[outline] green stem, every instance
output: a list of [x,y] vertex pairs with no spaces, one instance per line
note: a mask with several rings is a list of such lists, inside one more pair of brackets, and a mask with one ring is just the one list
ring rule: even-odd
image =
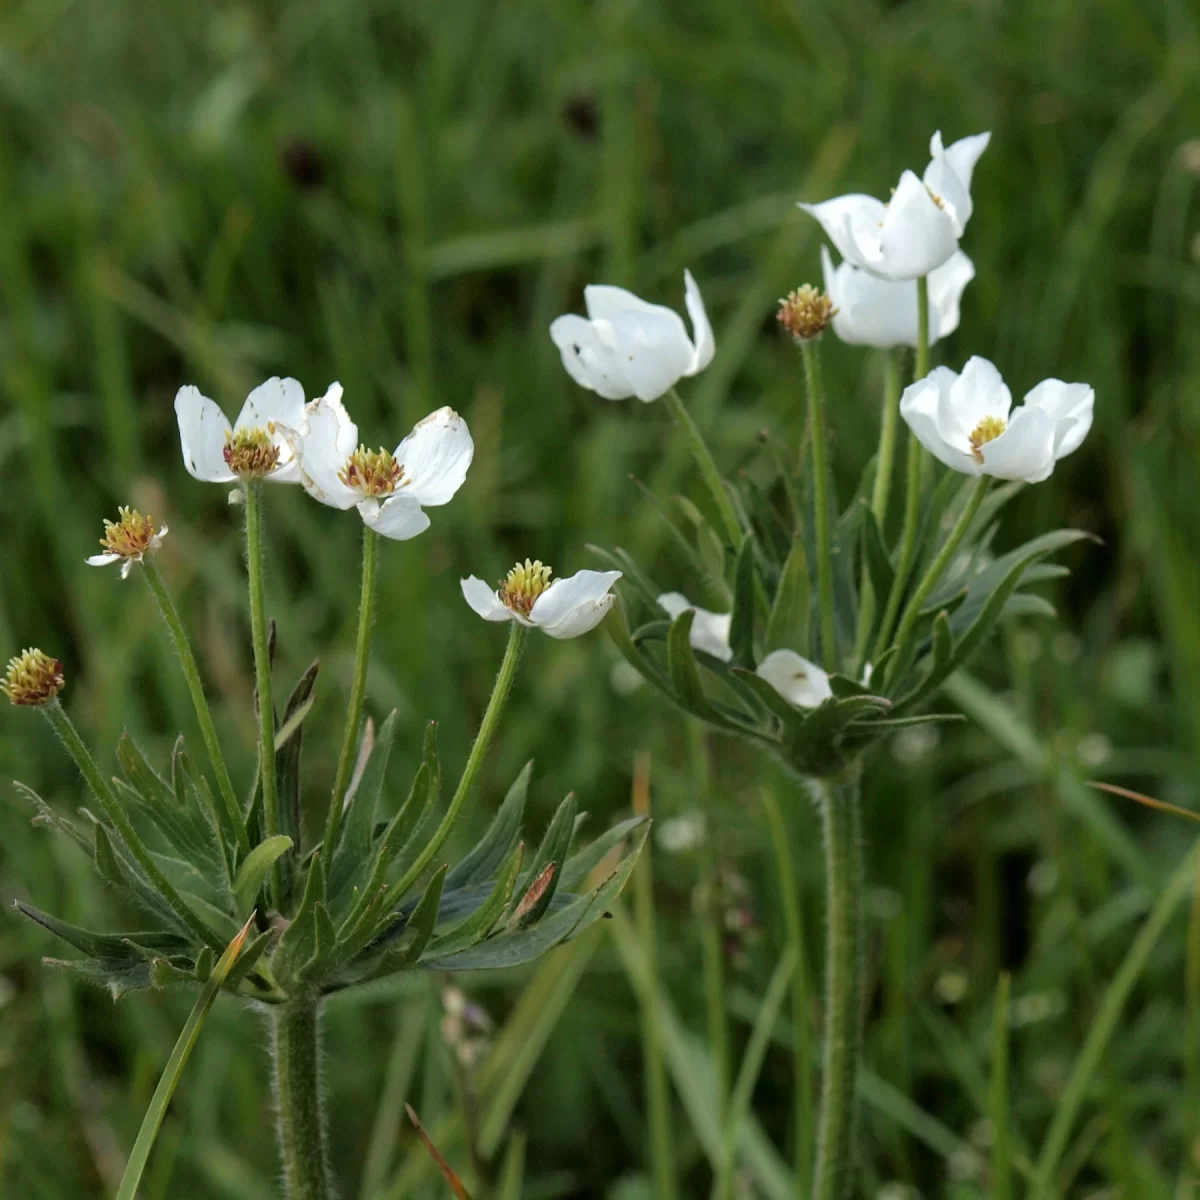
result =
[[672,387],[663,397],[673,417],[682,430],[689,449],[711,495],[723,525],[727,541],[735,550],[740,546],[743,534],[740,522],[730,496],[713,458],[699,430],[676,390]]
[[197,664],[176,607],[154,562],[148,557],[142,557],[143,573],[155,597],[176,649],[191,697],[201,732],[223,801],[235,831],[239,850],[243,856],[249,853],[250,845],[241,808],[235,792],[217,735]]
[[434,836],[390,893],[400,898],[410,889],[440,849],[449,835],[485,758],[515,680],[527,631],[525,626],[512,622],[508,644],[477,736],[450,804]]
[[806,1194],[812,1168],[811,1152],[813,1121],[811,1049],[809,1015],[809,994],[803,931],[803,915],[787,829],[777,797],[771,787],[764,787],[762,795],[769,833],[776,861],[778,883],[788,950],[794,955],[795,965],[791,988],[792,1008],[795,1167],[795,1194],[801,1200]]
[[361,591],[355,662],[349,707],[327,820],[322,851],[327,871],[331,865],[346,794],[354,762],[365,693],[376,592],[379,535],[364,524]]
[[327,1141],[319,1057],[319,1018],[316,997],[298,997],[268,1014],[272,1037],[277,1136],[286,1196],[291,1200],[327,1200],[332,1194],[327,1157]]
[[917,279],[917,301],[918,339],[915,358],[914,381],[924,379],[929,372],[929,319],[928,278],[923,276]]
[[843,778],[812,778],[807,783],[822,816],[827,886],[826,993],[824,1020],[824,1067],[816,1162],[812,1200],[845,1200],[854,1194],[852,1172],[855,1114],[855,1090],[861,1039],[862,979],[862,863],[859,782],[857,768]]
[[42,712],[83,775],[93,794],[129,852],[154,888],[163,896],[172,910],[195,937],[218,953],[225,950],[226,942],[202,920],[185,902],[179,892],[163,872],[138,834],[113,791],[106,782],[86,745],[58,700],[53,699],[40,707]]
[[835,629],[829,487],[823,387],[818,340],[810,339],[800,342],[806,378],[812,454],[815,525],[822,653],[825,669],[830,672],[836,670],[838,661]]
[[[255,665],[259,716],[259,762],[263,804],[263,824],[265,838],[278,834],[278,814],[275,743],[274,709],[266,611],[262,534],[262,483],[254,481],[245,486],[246,538],[252,637]],[[277,909],[282,905],[282,886],[280,870],[277,862],[271,870],[271,898]]]
[[908,603],[896,634],[895,643],[901,648],[898,658],[903,658],[903,648],[919,617],[923,606],[939,580],[946,571],[976,516],[987,492],[990,482],[989,476],[980,476],[967,503],[941,549]]
[[[895,452],[899,420],[899,400],[901,388],[900,369],[901,351],[893,350],[884,353],[885,372],[879,443],[876,459],[876,471],[872,493],[871,508],[882,532],[884,531],[894,469]],[[855,660],[860,671],[877,606],[877,601],[864,560],[860,593],[860,611],[855,650]]]

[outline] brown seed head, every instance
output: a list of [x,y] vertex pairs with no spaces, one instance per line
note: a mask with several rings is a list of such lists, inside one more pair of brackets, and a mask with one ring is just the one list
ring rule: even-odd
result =
[[0,683],[0,689],[15,706],[40,706],[55,698],[65,684],[62,662],[48,656],[38,649],[30,648],[10,660],[7,666],[5,677]]
[[815,339],[828,327],[837,311],[830,297],[813,286],[805,284],[780,300],[777,319],[798,343]]

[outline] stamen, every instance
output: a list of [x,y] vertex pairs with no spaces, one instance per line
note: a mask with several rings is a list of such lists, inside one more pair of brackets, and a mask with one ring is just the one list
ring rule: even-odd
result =
[[273,443],[271,436],[274,426],[272,422],[270,431],[259,427],[226,434],[226,442],[223,453],[225,461],[232,473],[240,478],[260,478],[270,474],[278,466],[281,452],[280,447]]
[[377,451],[368,450],[365,446],[361,446],[348,458],[346,467],[338,474],[344,484],[361,492],[368,497],[390,496],[406,480],[403,465],[396,460],[393,454],[382,448]]
[[552,569],[539,561],[526,559],[523,564],[519,562],[510,571],[506,579],[501,582],[497,593],[502,602],[511,610],[527,617],[538,597],[545,592],[550,585]]
[[972,454],[977,463],[983,464],[982,446],[994,440],[1006,431],[1006,421],[1002,418],[989,416],[982,419],[970,435],[969,440]]
[[52,699],[62,690],[65,680],[62,663],[35,648],[29,648],[9,661],[4,679],[0,681],[0,689],[15,706],[40,706]]
[[136,510],[123,505],[119,510],[119,520],[115,522],[105,519],[104,524],[104,537],[99,540],[107,552],[125,559],[140,559],[147,553],[156,549],[161,538],[152,516],[143,516]]
[[777,321],[799,342],[811,340],[819,336],[829,325],[837,311],[830,297],[810,284],[805,284],[780,300]]

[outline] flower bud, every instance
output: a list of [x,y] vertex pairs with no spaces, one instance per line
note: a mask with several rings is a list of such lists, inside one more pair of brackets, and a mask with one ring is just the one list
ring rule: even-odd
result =
[[809,284],[805,284],[780,300],[777,319],[798,343],[815,339],[829,326],[837,310],[829,296]]
[[8,662],[4,680],[0,682],[0,689],[15,706],[41,706],[57,696],[65,684],[62,662],[50,657],[38,649],[29,648]]

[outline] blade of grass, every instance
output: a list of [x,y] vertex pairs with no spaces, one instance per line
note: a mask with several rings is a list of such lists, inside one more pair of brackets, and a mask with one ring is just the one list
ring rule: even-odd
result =
[[992,1072],[989,1103],[993,1128],[992,1159],[992,1200],[1011,1200],[1011,1164],[1010,1160],[1008,1075],[1009,1059],[1009,1001],[1011,978],[1007,972],[1002,972],[999,977],[996,991],[992,1043]]

